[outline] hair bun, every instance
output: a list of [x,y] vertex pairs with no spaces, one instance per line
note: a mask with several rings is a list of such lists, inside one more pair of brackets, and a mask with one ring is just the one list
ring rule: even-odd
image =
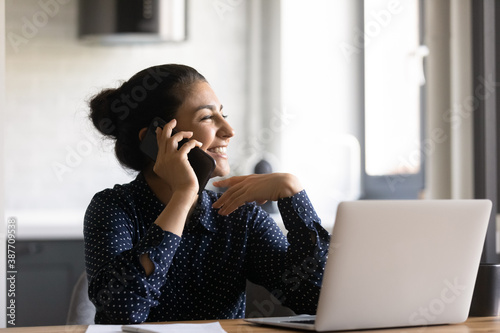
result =
[[143,128],[147,128],[152,119],[157,116],[167,121],[174,118],[179,108],[190,93],[191,86],[199,81],[207,82],[205,78],[193,68],[188,66],[175,64],[165,64],[147,68],[133,75],[128,81],[124,81],[118,88],[111,88],[103,90],[89,100],[89,117],[98,131],[107,137],[112,138],[115,142],[115,154],[122,165],[133,170],[140,171],[151,165],[151,160],[141,151],[139,133]]
[[119,132],[118,128],[119,124],[118,125],[119,120],[116,113],[112,112],[112,104],[116,97],[117,89],[110,88],[103,90],[92,98],[89,103],[90,111],[90,117],[94,125],[103,135],[115,138],[116,139]]

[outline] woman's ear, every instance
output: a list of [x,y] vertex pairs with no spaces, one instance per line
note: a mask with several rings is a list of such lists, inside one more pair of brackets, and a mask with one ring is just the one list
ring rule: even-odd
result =
[[139,138],[141,142],[145,136],[147,131],[147,127],[143,128],[139,131]]

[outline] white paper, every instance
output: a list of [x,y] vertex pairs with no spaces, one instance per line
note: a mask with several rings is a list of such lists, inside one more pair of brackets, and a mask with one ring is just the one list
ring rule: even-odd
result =
[[123,325],[89,325],[86,331],[86,333],[122,333],[121,326]]
[[[219,322],[211,322],[213,323],[201,324],[174,324],[176,323],[168,324],[152,324],[130,325],[125,325],[128,327],[138,328],[139,329],[144,330],[144,332],[167,333],[172,332],[190,332],[194,333],[198,332],[211,333],[225,333]],[[87,328],[86,333],[123,333],[122,325],[89,325],[88,330]],[[137,332],[141,332],[140,330]]]

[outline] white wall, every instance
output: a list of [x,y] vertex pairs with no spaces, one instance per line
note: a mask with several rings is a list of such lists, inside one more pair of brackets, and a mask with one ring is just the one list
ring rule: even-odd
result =
[[345,45],[349,45],[352,51],[355,35],[362,26],[361,2],[350,0],[333,1],[323,0],[308,1],[307,7],[302,0],[288,0],[282,2],[281,28],[282,32],[282,61],[281,65],[282,103],[283,122],[281,161],[288,171],[298,175],[306,189],[324,225],[330,229],[333,225],[338,201],[356,199],[359,195],[360,158],[359,144],[354,137],[360,127],[357,121],[363,107],[361,64],[362,52],[344,53]]
[[[4,128],[5,98],[5,29],[5,1],[0,0],[0,161],[4,161]],[[5,273],[6,261],[6,245],[5,241],[6,229],[6,221],[4,213],[5,190],[4,183],[4,174],[3,163],[0,163],[0,229],[0,268],[0,282],[0,295],[6,295],[6,277]],[[4,314],[6,309],[5,304],[5,300],[2,296],[0,303],[0,313]],[[0,315],[0,327],[6,327],[6,315]]]
[[[98,135],[87,119],[86,100],[103,88],[116,85],[142,69],[160,63],[184,63],[197,68],[211,83],[229,115],[229,120],[237,132],[242,133],[246,108],[246,2],[193,0],[188,1],[188,40],[184,42],[149,45],[134,45],[109,47],[84,45],[77,40],[77,0],[47,2],[58,5],[43,9],[38,0],[6,0],[7,17],[6,22],[7,39],[6,52],[7,104],[5,116],[5,135],[7,142],[5,153],[6,188],[8,195],[5,199],[6,214],[18,217],[20,237],[37,232],[37,226],[51,226],[48,235],[65,234],[75,229],[80,236],[83,213],[93,194],[117,183],[126,182],[133,177],[117,165],[111,146]],[[244,139],[237,135],[229,151],[236,156],[243,156],[238,150]]]

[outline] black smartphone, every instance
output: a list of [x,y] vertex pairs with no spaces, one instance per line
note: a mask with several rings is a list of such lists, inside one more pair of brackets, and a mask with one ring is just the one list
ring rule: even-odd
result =
[[[188,159],[197,177],[199,185],[199,190],[198,195],[202,192],[209,180],[216,166],[216,161],[208,154],[198,147],[194,147],[188,154]],[[163,128],[166,123],[162,118],[155,117],[149,125],[145,136],[141,142],[140,149],[149,157],[154,161],[156,161],[158,151],[158,147],[156,135],[156,128],[159,127]],[[180,148],[189,139],[184,139],[179,142],[178,148]],[[177,133],[174,129],[172,134]]]

